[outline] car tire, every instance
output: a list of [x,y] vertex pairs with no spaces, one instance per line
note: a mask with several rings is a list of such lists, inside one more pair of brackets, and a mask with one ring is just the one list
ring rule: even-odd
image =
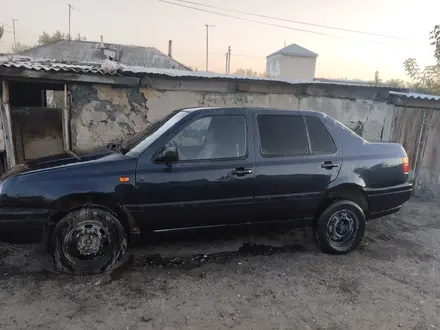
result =
[[122,225],[118,220],[115,214],[109,210],[104,209],[97,207],[84,206],[70,212],[57,223],[54,229],[52,237],[52,247],[54,261],[58,270],[71,275],[86,275],[99,274],[117,268],[122,262],[127,246],[127,235]]
[[346,254],[356,249],[363,238],[365,232],[366,218],[362,209],[354,202],[346,200],[342,200],[333,203],[321,213],[313,228],[314,237],[321,251],[331,254]]

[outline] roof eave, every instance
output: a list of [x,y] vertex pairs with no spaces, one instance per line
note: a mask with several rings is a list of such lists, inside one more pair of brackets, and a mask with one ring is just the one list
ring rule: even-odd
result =
[[135,86],[140,84],[140,78],[133,76],[127,76],[113,75],[98,73],[87,72],[87,73],[68,72],[36,70],[32,70],[20,68],[8,67],[0,67],[0,77],[14,80],[48,82],[59,82],[57,83],[75,82],[97,84],[104,84],[126,86]]
[[409,108],[432,109],[440,110],[440,100],[427,98],[421,98],[407,97],[403,95],[398,95],[391,92],[388,98],[388,103],[397,106]]

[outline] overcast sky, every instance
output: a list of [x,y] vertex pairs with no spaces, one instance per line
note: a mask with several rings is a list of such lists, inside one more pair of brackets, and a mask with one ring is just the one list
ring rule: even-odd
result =
[[[199,8],[260,21],[332,35],[320,35],[245,21],[167,4],[156,0],[6,0],[1,0],[0,23],[5,26],[6,32],[0,44],[0,52],[10,51],[13,40],[12,31],[12,18],[18,19],[16,26],[17,41],[27,44],[35,44],[41,31],[53,32],[57,29],[68,32],[68,3],[73,4],[71,23],[72,35],[80,34],[98,42],[101,34],[106,42],[152,46],[166,53],[169,39],[173,39],[173,57],[185,64],[201,70],[205,69],[205,24],[215,25],[210,31],[210,71],[225,72],[225,56],[228,46],[232,48],[231,72],[239,68],[249,68],[262,73],[265,69],[266,56],[287,44],[296,43],[318,54],[316,77],[323,77],[357,79],[373,79],[377,69],[383,79],[400,78],[406,79],[402,63],[407,57],[415,57],[423,64],[429,64],[434,61],[428,37],[435,24],[440,24],[440,0],[434,0],[281,0],[190,0],[200,3],[280,18],[398,37],[403,39],[378,37],[255,17],[203,7]],[[180,3],[176,0],[166,0],[171,2]],[[183,5],[197,7],[190,4]]]

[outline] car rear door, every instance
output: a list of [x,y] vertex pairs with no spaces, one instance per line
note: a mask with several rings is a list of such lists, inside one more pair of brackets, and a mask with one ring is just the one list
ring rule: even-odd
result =
[[249,115],[247,109],[219,109],[206,112],[202,110],[192,113],[192,119],[182,129],[173,133],[171,138],[154,146],[155,150],[168,145],[177,146],[181,160],[171,164],[155,163],[148,157],[140,158],[137,169],[136,180],[136,197],[143,219],[139,221],[146,227],[155,230],[164,230],[193,227],[232,224],[248,221],[253,218],[254,211],[253,194],[254,165],[253,132]]
[[337,178],[342,162],[342,151],[331,137],[322,120],[312,114],[304,116],[304,112],[286,111],[269,112],[263,110],[255,113],[255,167],[255,196],[257,221],[278,220],[310,220],[314,216],[321,197],[325,192],[329,184]]

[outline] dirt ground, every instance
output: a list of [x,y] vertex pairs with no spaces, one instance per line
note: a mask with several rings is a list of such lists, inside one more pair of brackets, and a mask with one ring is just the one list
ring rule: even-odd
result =
[[303,229],[284,234],[261,228],[252,232],[236,229],[219,232],[203,232],[158,238],[156,243],[127,251],[130,256],[124,266],[110,274],[88,277],[72,277],[55,273],[43,265],[48,264],[33,248],[0,244],[0,329],[7,329],[298,329],[440,329],[440,217],[440,203],[411,200],[400,213],[368,223],[366,237],[357,251],[345,256],[331,256],[320,253],[311,240],[309,230]]

